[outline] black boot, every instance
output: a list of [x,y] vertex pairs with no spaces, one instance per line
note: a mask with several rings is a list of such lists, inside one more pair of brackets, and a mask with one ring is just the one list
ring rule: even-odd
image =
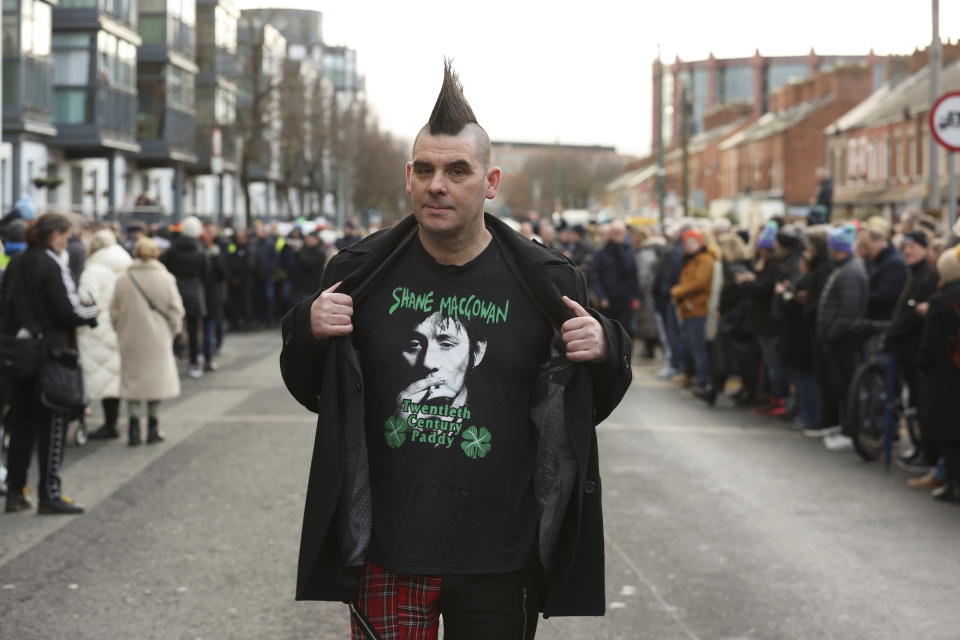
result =
[[131,416],[129,419],[128,442],[128,446],[137,446],[141,444],[141,435],[139,417],[135,416]]
[[148,417],[148,429],[147,444],[155,444],[164,441],[164,436],[158,429],[158,419],[155,417]]
[[116,423],[112,424],[105,424],[99,428],[89,433],[88,437],[95,440],[102,439],[115,439],[119,437],[119,432],[116,426]]
[[5,513],[13,513],[31,509],[33,506],[26,496],[27,488],[19,489],[20,490],[9,487],[6,498]]
[[935,500],[956,504],[960,504],[960,484],[953,482],[948,482],[947,484],[934,490],[932,494]]
[[63,494],[52,499],[40,500],[38,507],[38,514],[47,515],[75,515],[85,513],[84,507],[76,503],[71,499]]

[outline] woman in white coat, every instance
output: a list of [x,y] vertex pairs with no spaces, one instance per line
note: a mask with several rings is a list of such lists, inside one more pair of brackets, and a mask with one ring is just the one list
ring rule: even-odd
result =
[[134,261],[117,283],[111,306],[111,313],[118,336],[121,356],[121,396],[128,401],[129,419],[129,445],[134,446],[141,443],[140,417],[143,401],[147,404],[148,424],[147,443],[152,444],[164,440],[158,428],[159,401],[180,396],[180,382],[172,347],[174,337],[181,331],[184,315],[184,307],[174,278],[157,258],[161,252],[152,239],[142,236],[134,247]]
[[119,245],[112,231],[104,229],[96,232],[91,239],[85,264],[79,280],[79,291],[82,298],[97,305],[98,311],[96,328],[84,327],[78,330],[77,339],[85,390],[91,401],[101,400],[105,420],[103,426],[91,433],[90,437],[96,439],[118,438],[117,425],[120,399],[120,356],[117,335],[111,320],[110,307],[117,279],[132,261],[130,255]]

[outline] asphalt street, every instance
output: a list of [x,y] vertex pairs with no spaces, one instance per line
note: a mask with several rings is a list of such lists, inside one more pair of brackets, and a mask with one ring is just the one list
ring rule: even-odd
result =
[[[713,411],[672,384],[655,380],[652,365],[639,363],[631,391],[613,416],[599,427],[607,546],[607,615],[601,618],[557,618],[540,622],[538,639],[614,638],[663,640],[960,638],[960,510],[907,490],[905,473],[860,462],[852,452],[834,453],[774,421],[734,407],[724,398]],[[169,439],[161,445],[129,449],[123,440],[68,447],[65,490],[88,507],[88,513],[75,518],[0,513],[0,640],[160,639],[169,640],[271,639],[347,639],[348,622],[343,605],[293,601],[298,541],[315,420],[284,391],[278,370],[279,334],[265,332],[229,336],[219,371],[200,380],[184,379],[184,396],[163,406],[161,424]]]

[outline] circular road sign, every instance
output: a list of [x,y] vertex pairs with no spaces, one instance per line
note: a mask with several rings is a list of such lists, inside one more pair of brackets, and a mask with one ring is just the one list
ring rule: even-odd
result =
[[929,123],[933,137],[941,145],[952,151],[960,151],[960,90],[944,94],[934,103],[929,116]]

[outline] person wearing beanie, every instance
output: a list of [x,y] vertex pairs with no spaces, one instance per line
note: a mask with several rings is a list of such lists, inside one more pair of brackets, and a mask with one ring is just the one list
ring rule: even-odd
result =
[[775,248],[779,226],[777,222],[771,220],[762,231],[757,241],[756,249],[771,250]]
[[[937,289],[938,277],[928,260],[928,239],[922,231],[914,230],[904,234],[901,240],[901,250],[910,273],[896,306],[891,326],[886,335],[884,350],[894,355],[898,367],[909,391],[909,408],[916,409],[922,391],[915,359],[923,329],[923,318],[918,312],[918,307],[928,300]],[[920,416],[921,442],[915,442],[913,452],[897,460],[900,467],[910,471],[927,470],[937,462],[939,454],[936,450],[934,440],[924,434],[924,419]],[[928,474],[927,482],[933,482],[933,476]]]
[[[777,238],[780,224],[771,220],[756,239],[756,256],[752,271],[739,274],[736,279],[740,295],[747,301],[745,329],[756,336],[769,389],[769,406],[756,408],[757,412],[766,415],[781,416],[787,413],[788,388],[780,355],[779,335],[781,323],[773,315],[775,290],[777,283],[786,277],[782,252],[777,252]],[[741,399],[741,403],[751,402],[756,390],[750,389],[745,392]]]
[[[201,378],[203,374],[199,361],[203,317],[207,314],[204,284],[208,276],[209,267],[205,250],[199,238],[202,231],[202,226],[197,218],[188,215],[180,225],[180,234],[172,240],[171,247],[161,256],[161,262],[176,279],[183,303],[185,314],[184,324],[188,337],[189,363],[188,376],[195,378]],[[210,362],[213,354],[205,353],[206,362]]]
[[203,230],[200,220],[194,216],[187,216],[182,222],[180,226],[180,234],[188,238],[195,239],[199,239]]
[[845,415],[847,391],[854,374],[860,347],[859,329],[866,312],[868,296],[868,277],[862,260],[852,253],[857,236],[854,227],[848,224],[831,231],[828,241],[835,267],[825,286],[819,302],[816,332],[820,353],[817,379],[821,394],[821,415],[818,427],[804,431],[805,435],[824,438],[824,444],[832,451],[852,448],[852,440],[841,425],[841,416]]
[[960,425],[956,418],[956,399],[960,394],[960,347],[957,342],[960,325],[960,249],[950,249],[943,253],[937,263],[940,279],[938,290],[930,297],[928,310],[915,361],[920,373],[920,384],[923,390],[920,401],[923,436],[932,439],[945,462],[946,478],[943,486],[933,490],[933,496],[939,500],[960,505]]

